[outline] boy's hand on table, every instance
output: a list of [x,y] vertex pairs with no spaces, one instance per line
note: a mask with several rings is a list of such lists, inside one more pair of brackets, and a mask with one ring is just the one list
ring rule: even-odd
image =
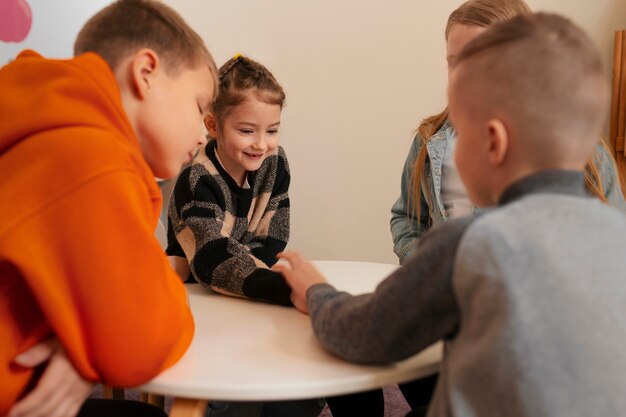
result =
[[11,408],[8,417],[73,417],[77,415],[82,405],[93,389],[93,384],[83,379],[74,368],[57,339],[53,338],[38,344],[21,354],[15,359],[15,363],[25,368],[33,368],[49,361],[35,388]]
[[325,278],[312,263],[306,260],[299,252],[293,251],[285,251],[278,254],[277,258],[286,262],[275,264],[272,269],[282,274],[288,284],[292,289],[291,300],[296,308],[304,313],[308,313],[306,298],[306,294],[309,287],[315,284],[328,282]]

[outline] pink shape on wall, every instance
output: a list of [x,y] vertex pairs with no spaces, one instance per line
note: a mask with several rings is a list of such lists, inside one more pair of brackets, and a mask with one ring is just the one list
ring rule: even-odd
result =
[[31,8],[25,0],[0,0],[0,41],[17,43],[23,41],[30,31],[32,23],[32,17]]

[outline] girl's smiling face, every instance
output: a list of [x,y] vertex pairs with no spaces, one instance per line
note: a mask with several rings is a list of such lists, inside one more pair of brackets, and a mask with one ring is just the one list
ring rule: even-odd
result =
[[269,104],[261,100],[258,94],[250,92],[244,101],[234,107],[225,115],[221,121],[214,120],[213,116],[209,116],[206,123],[210,135],[217,139],[217,153],[224,168],[228,173],[239,185],[243,185],[246,177],[246,172],[258,170],[266,157],[277,148],[279,140],[279,131],[281,112],[281,106],[277,104]]

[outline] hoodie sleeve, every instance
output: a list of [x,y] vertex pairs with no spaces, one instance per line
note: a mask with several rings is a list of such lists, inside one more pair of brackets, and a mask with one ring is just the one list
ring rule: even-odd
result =
[[20,267],[29,271],[23,274],[53,333],[58,337],[75,367],[84,378],[117,386],[128,387],[146,382],[179,359],[190,343],[193,333],[193,323],[184,286],[168,264],[153,233],[151,195],[143,178],[131,171],[118,170],[103,173],[81,182],[25,220],[21,227],[38,234],[36,238],[14,243],[22,246]]

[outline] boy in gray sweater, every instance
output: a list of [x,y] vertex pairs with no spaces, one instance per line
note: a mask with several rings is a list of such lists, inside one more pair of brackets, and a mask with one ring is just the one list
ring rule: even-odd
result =
[[497,206],[477,216],[457,219],[434,228],[420,240],[415,255],[377,287],[375,293],[355,296],[335,290],[313,266],[294,251],[279,255],[286,262],[276,267],[292,287],[292,301],[300,310],[310,313],[314,331],[325,348],[344,359],[362,363],[389,363],[407,358],[441,339],[445,344],[440,380],[428,416],[614,416],[626,414],[626,356],[622,350],[626,337],[626,269],[623,262],[626,245],[626,219],[621,212],[589,196],[584,187],[583,168],[597,142],[608,108],[608,88],[597,52],[588,37],[567,19],[551,14],[533,14],[493,26],[465,47],[454,63],[450,77],[449,100],[450,118],[459,135],[455,159],[462,179],[473,202],[479,206]]

